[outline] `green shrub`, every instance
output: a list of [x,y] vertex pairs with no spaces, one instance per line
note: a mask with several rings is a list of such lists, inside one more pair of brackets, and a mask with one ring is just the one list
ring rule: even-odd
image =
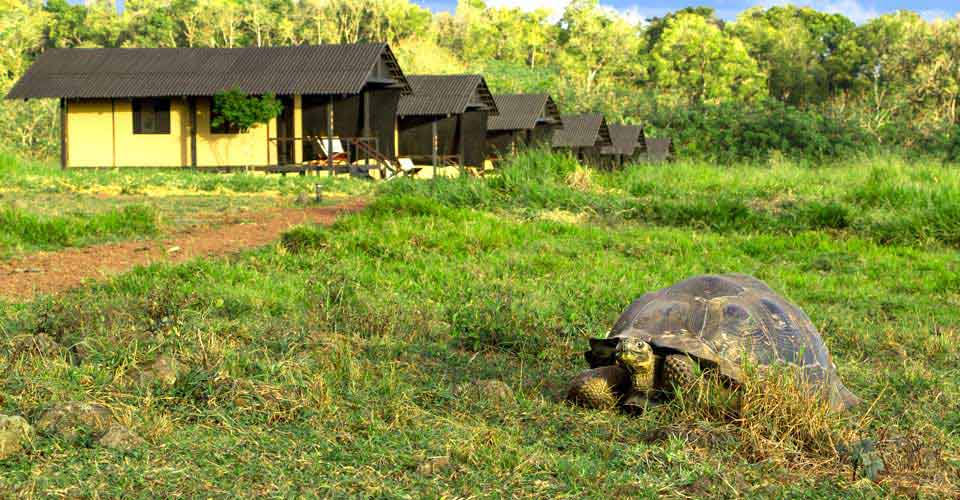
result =
[[301,225],[287,231],[281,235],[281,245],[288,251],[294,253],[301,253],[321,248],[325,244],[326,237],[323,229],[314,225]]
[[283,108],[281,103],[272,93],[268,93],[258,98],[246,95],[238,87],[224,92],[220,92],[215,95],[213,104],[214,112],[211,122],[212,127],[225,127],[234,128],[240,131],[245,131],[257,124],[267,123],[281,114]]
[[833,118],[814,110],[803,110],[772,100],[753,104],[732,103],[706,104],[696,107],[657,108],[647,115],[648,135],[671,137],[680,157],[705,160],[725,164],[749,161],[763,161],[777,155],[796,160],[815,162],[841,158],[868,151],[878,144],[856,122],[846,119]]

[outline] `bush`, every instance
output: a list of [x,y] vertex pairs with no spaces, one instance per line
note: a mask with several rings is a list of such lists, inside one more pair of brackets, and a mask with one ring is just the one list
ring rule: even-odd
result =
[[749,161],[765,161],[779,154],[790,159],[817,162],[845,157],[873,148],[877,143],[854,121],[831,118],[814,110],[803,110],[772,100],[754,104],[731,103],[707,104],[696,107],[681,107],[654,109],[648,115],[648,136],[662,135],[673,139],[679,156],[727,164]]
[[288,251],[292,253],[301,253],[322,248],[326,240],[325,232],[318,226],[311,225],[309,226],[298,226],[287,231],[281,235],[281,245]]
[[241,131],[245,131],[257,124],[267,123],[272,119],[277,117],[282,111],[282,104],[273,94],[268,93],[259,98],[248,96],[239,89],[234,88],[225,92],[217,93],[214,98],[214,115],[211,121],[212,127],[221,127],[226,126]]

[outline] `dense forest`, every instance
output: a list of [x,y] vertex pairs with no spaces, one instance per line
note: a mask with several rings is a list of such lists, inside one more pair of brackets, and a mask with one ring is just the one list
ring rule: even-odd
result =
[[[461,0],[454,13],[434,13],[406,0],[127,0],[121,12],[105,0],[76,5],[63,0],[0,0],[0,90],[5,92],[43,50],[53,47],[227,47],[389,41],[407,74],[478,72],[484,74],[494,92],[550,92],[565,112],[602,111],[609,120],[644,124],[648,134],[673,137],[681,155],[724,163],[785,157],[819,161],[881,148],[952,159],[960,157],[960,18],[931,22],[908,10],[882,16],[858,25],[842,15],[789,6],[748,9],[734,21],[723,21],[710,8],[692,7],[636,24],[591,0],[574,0],[557,19],[550,12],[488,7],[480,0]],[[0,106],[0,146],[34,157],[47,158],[57,154],[55,102],[4,102]]]

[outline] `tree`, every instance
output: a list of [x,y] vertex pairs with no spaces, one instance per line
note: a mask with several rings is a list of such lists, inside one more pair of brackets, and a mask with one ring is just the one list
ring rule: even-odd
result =
[[678,92],[688,97],[690,103],[716,102],[733,99],[742,100],[753,100],[766,95],[766,81],[756,62],[748,53],[742,41],[727,35],[718,27],[701,16],[693,14],[682,14],[670,20],[660,40],[651,53],[655,70],[655,83],[659,88],[669,92]]
[[729,31],[745,43],[750,53],[766,73],[769,94],[783,101],[796,105],[822,102],[830,95],[832,79],[824,63],[836,49],[839,37],[853,29],[854,25],[850,20],[838,14],[823,14],[809,8],[787,7],[757,8],[749,9],[740,15]]
[[594,98],[608,91],[615,86],[632,83],[641,78],[645,70],[636,56],[641,43],[638,30],[622,19],[599,7],[597,0],[575,0],[568,5],[560,22],[558,42],[557,64],[561,72],[576,90],[576,106],[584,107],[592,105]]
[[686,14],[696,15],[702,17],[719,28],[724,29],[724,21],[717,17],[714,8],[703,6],[686,7],[676,11],[668,13],[662,17],[653,17],[646,20],[646,27],[644,31],[644,36],[647,42],[647,47],[653,47],[658,44],[669,22],[678,16]]

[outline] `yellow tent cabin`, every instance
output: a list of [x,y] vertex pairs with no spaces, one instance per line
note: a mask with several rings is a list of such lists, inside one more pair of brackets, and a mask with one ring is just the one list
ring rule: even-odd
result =
[[[61,163],[63,167],[252,167],[292,170],[347,163],[396,161],[396,110],[400,97],[411,89],[388,44],[346,44],[285,47],[241,48],[96,48],[50,49],[40,56],[6,96],[10,99],[59,98],[61,105]],[[213,96],[235,88],[249,95],[276,94],[283,107],[279,116],[243,131],[214,126]]]

